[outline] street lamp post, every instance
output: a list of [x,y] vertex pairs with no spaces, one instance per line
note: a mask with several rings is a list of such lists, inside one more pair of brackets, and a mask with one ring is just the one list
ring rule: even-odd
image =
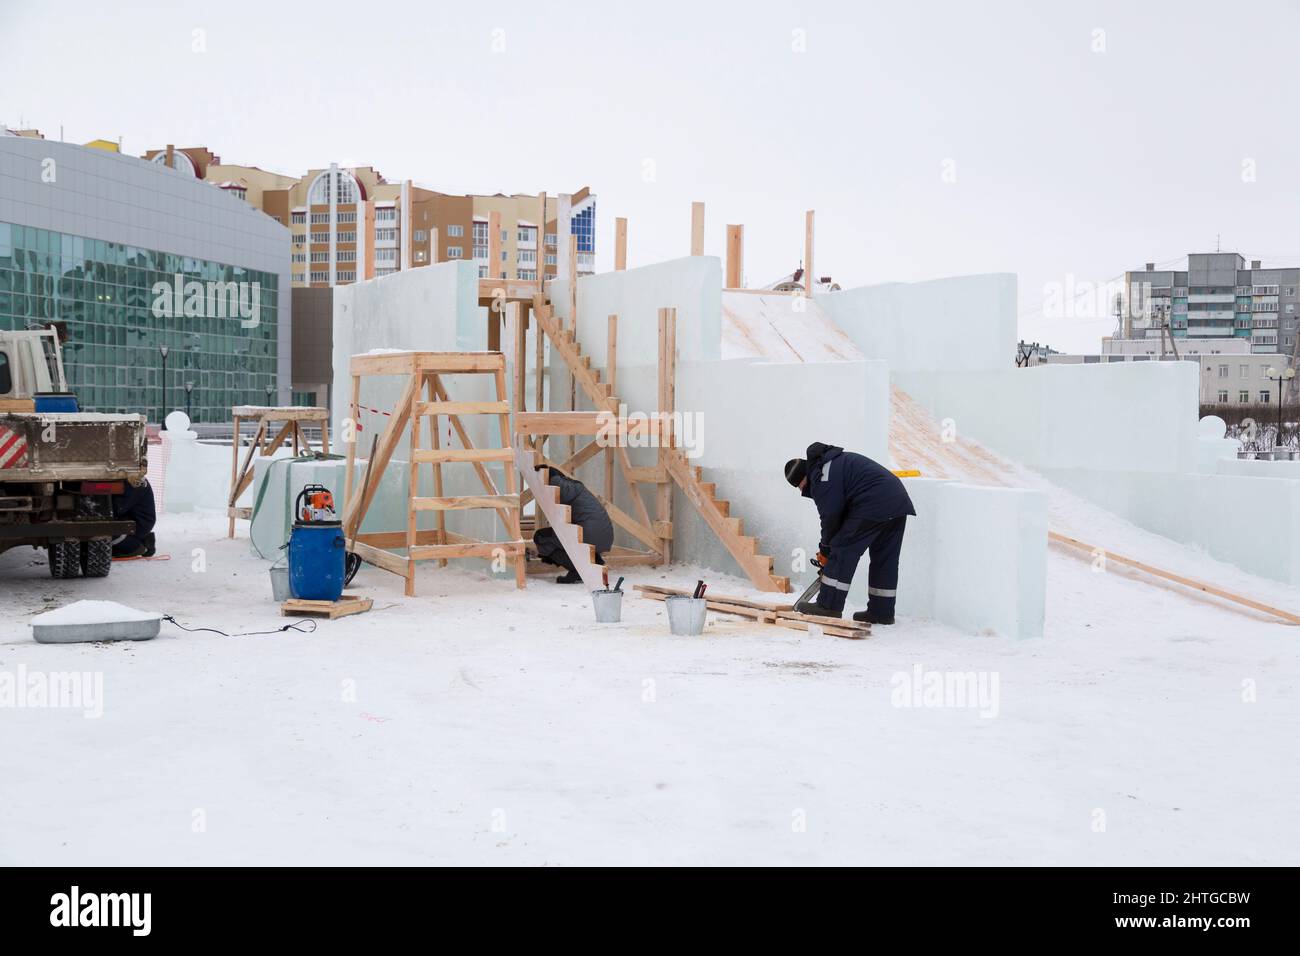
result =
[[1277,382],[1278,386],[1278,403],[1276,439],[1274,445],[1275,449],[1281,447],[1282,433],[1283,383],[1289,381],[1295,377],[1295,369],[1291,367],[1280,370],[1274,367],[1269,367],[1266,371],[1266,377]]
[[159,346],[162,363],[162,378],[160,392],[160,414],[161,430],[166,430],[165,418],[166,414],[165,409],[166,401],[167,379],[167,366],[168,346]]
[[191,400],[192,392],[194,388],[194,382],[190,381],[184,382],[184,387],[186,395],[186,412],[187,418],[191,418],[192,422]]

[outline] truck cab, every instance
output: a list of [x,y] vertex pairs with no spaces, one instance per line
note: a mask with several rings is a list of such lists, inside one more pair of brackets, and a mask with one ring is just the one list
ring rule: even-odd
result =
[[0,411],[35,411],[35,396],[46,393],[67,393],[58,330],[50,328],[36,330],[16,331],[0,331]]

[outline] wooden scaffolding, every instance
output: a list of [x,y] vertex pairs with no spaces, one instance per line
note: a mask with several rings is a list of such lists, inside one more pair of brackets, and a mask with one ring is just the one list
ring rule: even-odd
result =
[[[405,376],[405,386],[376,442],[362,481],[354,488],[353,474],[356,460],[355,428],[348,443],[343,528],[351,549],[367,562],[405,578],[405,594],[414,596],[416,565],[420,561],[472,557],[513,560],[517,587],[525,587],[525,552],[520,533],[520,503],[511,444],[504,356],[499,352],[398,352],[354,356],[351,360],[351,414],[358,414],[363,376]],[[359,533],[360,526],[409,423],[407,522],[405,530]],[[497,513],[508,539],[504,541],[478,540],[445,530],[446,511],[490,509]],[[449,395],[442,375],[481,374],[494,377],[496,399],[491,401],[454,401]],[[455,463],[472,464],[484,488],[484,495],[443,496],[443,466]],[[500,447],[475,447],[462,419],[468,416],[495,416],[498,422]],[[440,418],[446,418],[462,447],[440,447]],[[434,496],[421,496],[419,487],[420,465],[431,465]],[[499,490],[485,464],[504,462],[504,491]],[[435,512],[437,528],[418,529],[420,512]],[[432,448],[421,447],[421,420],[426,420]],[[392,552],[404,548],[404,556]]]
[[[251,484],[254,476],[253,462],[254,456],[269,457],[286,442],[290,443],[295,456],[313,450],[302,428],[304,423],[316,424],[320,429],[321,454],[329,455],[329,410],[321,407],[292,407],[238,406],[232,408],[233,425],[231,482],[227,511],[229,519],[228,538],[234,538],[236,518],[249,519],[253,509],[235,506],[238,500]],[[250,445],[246,447],[242,465],[240,459],[241,443],[240,426],[245,421],[257,421],[257,429]],[[278,422],[284,423],[277,431],[272,432],[272,426]]]

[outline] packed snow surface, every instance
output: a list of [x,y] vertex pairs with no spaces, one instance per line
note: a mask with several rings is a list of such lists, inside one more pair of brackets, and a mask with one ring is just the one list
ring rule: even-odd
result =
[[[54,605],[107,598],[162,608],[186,626],[269,632],[288,622],[272,599],[266,563],[249,553],[246,522],[229,541],[223,512],[160,516],[157,542],[174,560],[119,564],[108,579],[51,580],[42,552],[15,548],[0,557],[0,672],[101,672],[104,715],[92,720],[71,709],[0,709],[0,863],[61,865],[132,864],[958,864],[1297,865],[1300,856],[1293,795],[1300,790],[1297,629],[1110,566],[1103,574],[1068,552],[1049,551],[1046,637],[1019,642],[906,618],[858,642],[752,623],[711,612],[703,637],[671,637],[662,603],[637,597],[636,582],[689,588],[702,576],[712,593],[772,600],[741,581],[689,566],[627,569],[622,623],[595,625],[589,593],[533,575],[525,591],[462,562],[421,564],[415,598],[404,598],[401,578],[366,565],[348,590],[374,599],[373,611],[297,631],[233,638],[169,626],[150,643],[47,645],[32,643],[25,622]],[[1105,538],[1114,547],[1285,608],[1300,609],[1299,594],[1112,519]],[[931,707],[920,692],[934,673],[982,678],[991,698]]]

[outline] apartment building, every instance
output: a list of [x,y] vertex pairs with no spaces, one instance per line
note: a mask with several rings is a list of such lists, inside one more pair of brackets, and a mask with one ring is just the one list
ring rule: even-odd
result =
[[1200,339],[1209,342],[1242,341],[1245,350],[1255,354],[1283,353],[1294,357],[1297,343],[1297,291],[1300,287],[1300,268],[1264,268],[1258,259],[1248,263],[1239,253],[1213,253],[1189,254],[1187,271],[1158,270],[1149,262],[1143,270],[1126,272],[1124,282],[1128,300],[1122,314],[1119,339],[1159,339],[1166,323],[1175,339]]
[[[291,230],[292,284],[297,287],[330,287],[383,276],[436,262],[462,259],[476,262],[480,276],[529,280],[566,274],[569,235],[577,237],[577,272],[581,275],[594,273],[596,197],[586,187],[573,194],[547,196],[544,212],[539,195],[450,195],[419,186],[409,180],[391,183],[372,167],[341,168],[336,163],[295,178],[249,166],[225,164],[206,147],[168,148],[147,151],[146,160],[186,171],[265,212]],[[493,244],[489,232],[493,212],[501,215],[497,262],[490,262]]]

